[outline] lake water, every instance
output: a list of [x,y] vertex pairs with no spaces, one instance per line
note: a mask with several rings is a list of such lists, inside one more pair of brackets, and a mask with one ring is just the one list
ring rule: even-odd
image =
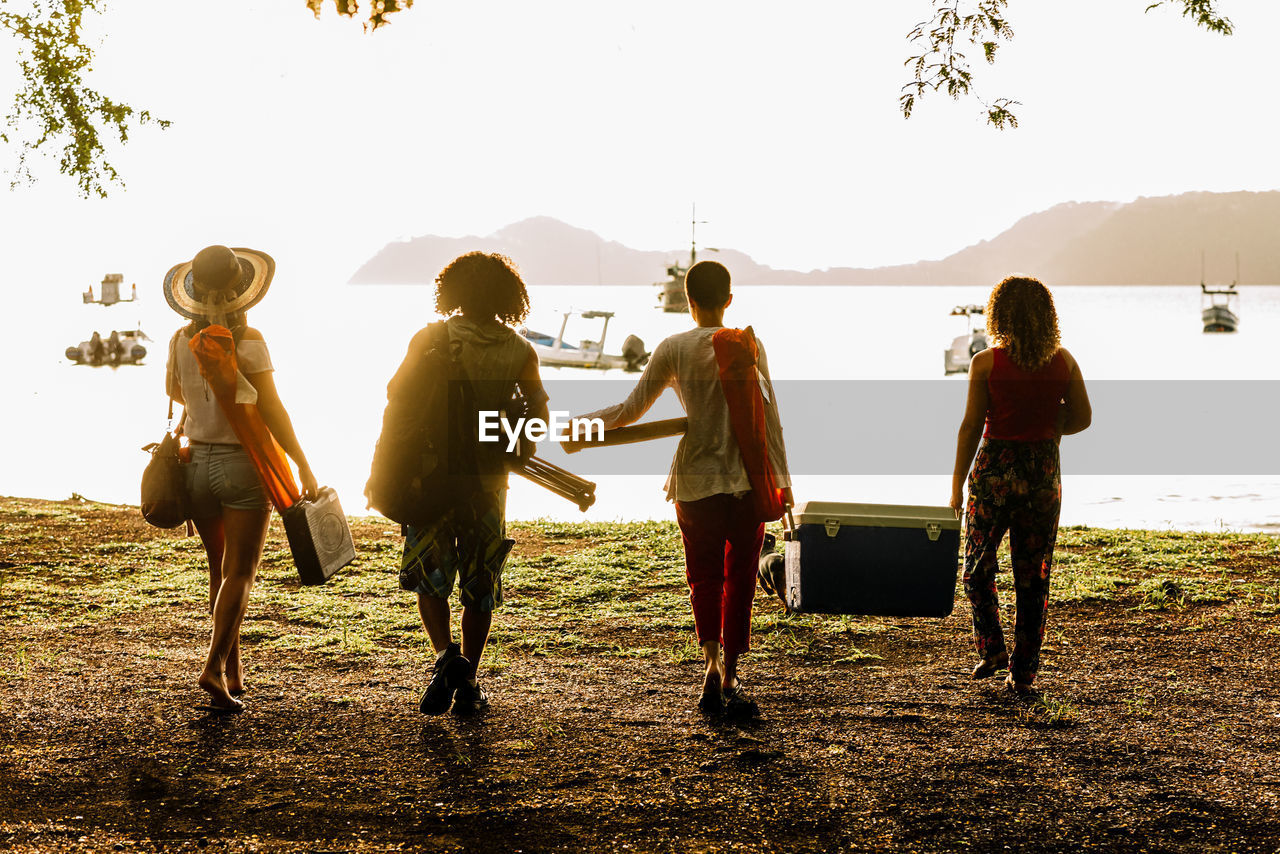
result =
[[[27,296],[21,323],[12,314],[6,336],[11,363],[3,384],[6,408],[0,494],[61,499],[76,493],[107,502],[136,503],[139,476],[147,458],[138,447],[159,438],[165,428],[164,347],[179,320],[163,303],[158,286],[146,285],[140,302],[106,307],[81,304],[77,288],[43,288]],[[337,488],[347,513],[365,513],[361,494],[385,399],[385,387],[413,332],[433,319],[428,287],[319,284],[297,292],[280,280],[250,318],[270,343],[279,389],[320,480]],[[985,301],[989,289],[957,287],[786,287],[741,287],[726,318],[731,325],[752,324],[768,351],[789,438],[813,436],[812,406],[788,406],[789,391],[804,381],[942,381],[942,351],[965,327],[947,313],[953,305]],[[1243,288],[1239,333],[1205,336],[1200,329],[1198,288],[1184,287],[1056,288],[1063,343],[1077,356],[1092,390],[1108,382],[1200,381],[1201,390],[1229,380],[1280,381],[1280,287]],[[1170,419],[1164,412],[1109,414],[1095,399],[1095,425],[1087,435],[1064,438],[1064,524],[1214,530],[1280,530],[1280,470],[1266,463],[1258,471],[1187,466],[1189,460],[1211,460],[1222,447],[1248,451],[1258,434],[1226,429],[1181,437],[1167,467],[1139,473],[1093,465],[1090,474],[1071,474],[1071,444],[1165,435]],[[860,446],[857,431],[844,431],[824,450],[831,467],[812,464],[815,450],[806,438],[804,470],[796,470],[796,498],[944,505],[949,495],[949,466],[921,472],[905,454],[898,469],[892,453],[866,475],[856,461],[875,450]],[[662,440],[660,461],[631,474],[609,474],[612,450],[596,450],[570,457],[544,444],[540,456],[598,481],[598,503],[587,513],[514,476],[508,514],[513,518],[618,519],[673,517],[660,489],[674,440]],[[651,348],[664,336],[689,327],[689,317],[656,310],[656,289],[641,287],[534,287],[530,327],[555,334],[563,308],[615,311],[606,347],[616,353],[627,334],[638,334]],[[97,329],[104,333],[139,325],[155,339],[145,365],[115,369],[72,366],[62,352]],[[956,394],[935,396],[924,439],[930,455],[951,458],[966,379],[951,377]],[[543,371],[556,400],[578,399],[569,383],[596,383],[606,399],[621,398],[635,377],[621,373],[552,369]],[[574,318],[568,338],[594,337],[599,323]],[[654,417],[674,410],[668,399]]]

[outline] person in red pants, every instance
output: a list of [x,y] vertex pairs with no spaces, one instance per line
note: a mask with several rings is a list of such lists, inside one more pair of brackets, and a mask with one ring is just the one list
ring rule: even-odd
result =
[[[668,499],[674,501],[683,541],[695,626],[706,664],[698,706],[707,713],[758,714],[758,706],[743,688],[738,672],[739,657],[749,648],[751,611],[764,532],[751,491],[752,486],[737,439],[712,340],[722,327],[725,311],[732,301],[729,272],[720,262],[701,261],[689,269],[684,283],[695,328],[666,338],[656,347],[640,380],[625,402],[584,416],[603,419],[605,430],[633,423],[647,411],[667,387],[673,387],[688,416],[688,428],[680,441],[665,486]],[[755,457],[767,457],[784,504],[792,503],[783,437],[764,350],[755,339],[756,361],[764,392],[764,449],[756,449]]]
[[[1080,432],[1090,426],[1092,413],[1081,370],[1072,355],[1060,345],[1056,311],[1050,291],[1036,279],[1009,276],[993,289],[986,310],[988,332],[996,345],[975,355],[971,363],[966,411],[959,431],[950,505],[957,513],[966,509],[966,536],[963,584],[972,606],[975,643],[980,659],[971,674],[980,680],[1008,667],[1007,685],[1018,692],[1029,692],[1036,677],[1047,612],[1049,583],[1061,503],[1059,444],[1061,436]],[[997,552],[1007,532],[1016,599],[1015,642],[1011,650],[1006,646],[996,593]],[[967,509],[963,498],[966,476],[968,488]]]

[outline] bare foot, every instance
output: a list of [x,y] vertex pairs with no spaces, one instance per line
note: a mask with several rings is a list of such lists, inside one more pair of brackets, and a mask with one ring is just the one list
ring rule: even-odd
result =
[[994,675],[997,671],[1007,668],[1009,663],[1009,657],[1007,652],[1002,652],[993,657],[981,659],[977,665],[973,668],[971,678],[975,680],[983,679]]
[[220,709],[237,710],[242,709],[242,704],[229,693],[224,674],[205,669],[198,679],[198,686],[210,694],[212,706]]
[[718,714],[723,711],[723,701],[721,687],[721,676],[718,668],[711,668],[706,672],[701,696],[698,703],[699,709],[705,713],[712,714]]
[[234,696],[238,696],[244,693],[244,681],[243,668],[238,661],[233,663],[229,661],[227,670],[225,674],[225,682],[228,693]]
[[1008,690],[1022,696],[1029,696],[1039,694],[1039,691],[1029,682],[1024,683],[1016,681],[1011,674],[1005,681],[1005,685]]

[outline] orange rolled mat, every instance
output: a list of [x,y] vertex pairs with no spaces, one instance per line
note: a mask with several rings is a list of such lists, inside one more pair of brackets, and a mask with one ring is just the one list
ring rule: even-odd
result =
[[235,403],[237,367],[233,334],[227,327],[212,325],[200,331],[191,339],[190,346],[202,375],[208,383],[219,405],[259,474],[270,501],[281,513],[299,501],[301,495],[284,452],[272,435],[255,404]]

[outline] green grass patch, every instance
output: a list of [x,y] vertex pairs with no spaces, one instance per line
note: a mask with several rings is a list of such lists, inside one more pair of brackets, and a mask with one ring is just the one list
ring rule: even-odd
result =
[[1079,719],[1079,711],[1073,704],[1047,693],[1043,693],[1034,696],[1028,704],[1019,709],[1018,717],[1022,722],[1033,726],[1049,728],[1067,728],[1075,725]]
[[[694,634],[680,535],[673,522],[570,523],[541,520],[510,525],[518,544],[504,571],[505,605],[496,617],[487,662],[502,669],[518,656],[589,655],[693,664],[703,658]],[[164,617],[204,629],[207,619],[208,570],[198,537],[143,536],[132,542],[117,523],[95,538],[95,515],[129,511],[77,505],[73,511],[14,502],[0,505],[8,520],[0,532],[1,620],[58,634],[88,625],[148,632],[147,621]],[[1280,539],[1261,534],[1118,530],[1066,527],[1059,531],[1051,593],[1055,602],[1112,602],[1138,611],[1175,612],[1217,607],[1204,613],[1219,621],[1231,613],[1280,614]],[[389,523],[373,519],[352,519],[359,558],[322,588],[300,587],[278,520],[273,524],[242,637],[258,649],[354,660],[426,653],[414,596],[397,588],[401,540]],[[882,634],[902,631],[901,622],[872,618],[783,614],[777,603],[760,595],[753,620],[753,654],[856,663],[874,662]],[[20,658],[8,678],[18,678],[45,665]],[[957,608],[965,609],[963,593],[958,590]]]

